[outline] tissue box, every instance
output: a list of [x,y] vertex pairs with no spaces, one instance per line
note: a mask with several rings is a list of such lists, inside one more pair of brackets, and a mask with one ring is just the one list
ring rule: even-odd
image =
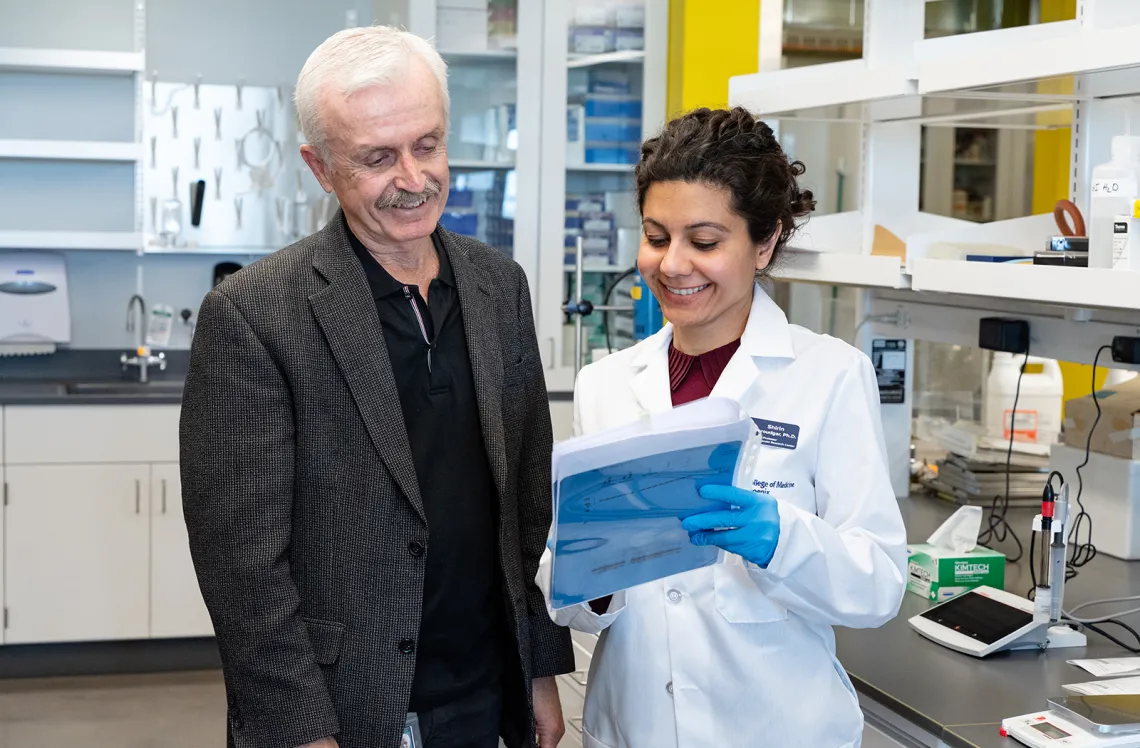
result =
[[1005,555],[999,552],[980,547],[964,554],[926,544],[908,545],[908,568],[907,591],[933,601],[942,601],[980,586],[989,586],[998,589],[1004,589]]

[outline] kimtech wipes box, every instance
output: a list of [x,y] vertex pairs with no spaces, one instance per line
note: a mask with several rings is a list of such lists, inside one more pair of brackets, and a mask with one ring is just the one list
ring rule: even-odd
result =
[[908,545],[908,570],[907,591],[934,601],[942,601],[979,586],[988,586],[1003,590],[1005,559],[1004,554],[981,547],[962,553],[928,544]]

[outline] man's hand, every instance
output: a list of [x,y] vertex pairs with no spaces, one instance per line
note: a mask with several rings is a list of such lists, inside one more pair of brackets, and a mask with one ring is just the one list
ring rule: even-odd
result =
[[534,708],[537,726],[537,736],[539,748],[556,748],[565,733],[562,709],[555,677],[538,678],[533,681],[533,694]]
[[317,741],[300,746],[297,748],[339,748],[338,742],[333,737],[328,737]]

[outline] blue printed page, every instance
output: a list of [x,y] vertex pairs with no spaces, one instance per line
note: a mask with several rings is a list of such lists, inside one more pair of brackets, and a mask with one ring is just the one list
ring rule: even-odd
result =
[[713,564],[718,558],[718,549],[692,546],[680,520],[695,513],[724,508],[720,503],[703,500],[697,491],[705,484],[732,484],[745,440],[696,445],[624,461],[568,475],[555,482],[554,556],[552,574],[552,608],[560,609],[652,581]]

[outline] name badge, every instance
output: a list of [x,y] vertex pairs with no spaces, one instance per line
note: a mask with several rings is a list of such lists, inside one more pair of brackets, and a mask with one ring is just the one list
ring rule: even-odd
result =
[[414,713],[408,713],[402,735],[400,748],[423,748],[418,716]]
[[792,450],[797,449],[800,429],[798,425],[782,423],[765,419],[753,418],[754,422],[759,430],[763,445]]

